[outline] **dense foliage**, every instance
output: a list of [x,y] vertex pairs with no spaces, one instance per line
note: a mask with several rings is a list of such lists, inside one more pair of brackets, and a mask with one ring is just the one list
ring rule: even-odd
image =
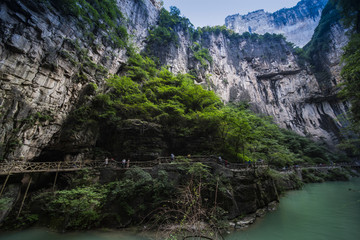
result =
[[[195,84],[191,76],[186,74],[174,75],[165,68],[157,69],[153,60],[135,53],[129,59],[123,76],[113,75],[107,79],[108,89],[103,92],[98,91],[90,104],[81,106],[72,117],[80,124],[84,122],[95,121],[108,126],[121,127],[127,119],[138,119],[160,125],[163,133],[163,139],[167,144],[167,151],[172,151],[178,154],[220,154],[232,161],[251,161],[262,159],[278,166],[290,165],[306,161],[315,163],[342,160],[331,154],[324,148],[303,137],[298,136],[294,133],[279,128],[268,118],[257,116],[246,108],[246,104],[232,104],[225,106],[217,96],[211,91],[204,90],[201,86]],[[193,147],[185,147],[181,149],[173,149],[170,142],[174,139],[181,139]]]
[[212,58],[209,53],[209,50],[205,48],[201,48],[203,47],[198,43],[196,41],[192,47],[191,46],[191,51],[192,51],[195,58],[200,62],[202,67],[206,67],[208,66],[208,62],[211,63],[213,62]]
[[[239,34],[229,29],[225,26],[224,25],[222,26],[206,26],[201,28],[197,28],[193,35],[195,40],[196,39],[197,39],[204,35],[209,34],[214,34],[219,35],[220,33],[227,37],[228,39],[233,40],[237,40],[250,39],[254,41],[259,41],[280,40],[284,40],[285,42],[286,38],[283,36],[285,35],[278,34],[274,34],[266,33],[262,35],[256,33],[252,33],[246,32],[242,34]],[[291,46],[291,43],[287,43],[290,44]]]
[[166,46],[171,43],[175,43],[177,45],[179,41],[177,33],[177,30],[181,29],[185,31],[189,31],[190,33],[194,30],[194,26],[191,23],[189,19],[180,16],[180,10],[173,6],[170,8],[170,12],[163,8],[161,9],[159,19],[158,26],[153,29],[149,30],[149,35],[148,40],[149,44],[148,48],[152,48],[155,46]]
[[[106,221],[110,221],[109,226],[120,226],[124,224],[128,224],[133,220],[140,221],[139,216],[144,217],[149,211],[158,207],[161,202],[170,197],[175,189],[168,180],[167,172],[159,171],[158,175],[155,179],[148,173],[138,168],[131,168],[125,174],[121,181],[112,182],[102,185],[92,183],[88,181],[78,184],[71,184],[70,188],[56,191],[56,193],[48,192],[41,193],[32,198],[32,205],[37,205],[35,212],[39,215],[42,220],[47,220],[50,227],[57,229],[76,230],[93,228],[99,226]],[[91,179],[92,172],[86,172],[86,178]]]

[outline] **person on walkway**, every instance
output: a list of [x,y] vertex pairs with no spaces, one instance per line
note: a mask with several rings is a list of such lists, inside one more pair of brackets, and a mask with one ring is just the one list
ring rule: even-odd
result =
[[109,160],[107,156],[105,159],[105,166],[108,166],[108,160]]
[[247,162],[247,167],[245,168],[250,168],[251,166],[251,161],[249,159]]
[[123,159],[121,163],[122,164],[122,168],[125,168],[126,164],[126,159]]
[[171,161],[172,163],[175,159],[175,156],[172,152],[170,156],[171,156]]
[[130,166],[130,159],[128,159],[127,162],[126,168],[129,168]]
[[223,165],[224,164],[222,159],[220,155],[218,158],[219,164]]

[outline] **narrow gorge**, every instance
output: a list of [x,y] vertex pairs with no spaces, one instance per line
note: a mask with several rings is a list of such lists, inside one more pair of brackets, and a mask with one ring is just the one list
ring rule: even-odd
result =
[[[141,225],[145,221],[160,225],[180,221],[179,226],[190,219],[188,212],[193,211],[200,215],[194,222],[208,221],[219,230],[224,222],[236,221],[247,213],[260,216],[277,201],[282,191],[300,188],[303,182],[317,182],[327,180],[346,180],[352,172],[351,163],[355,158],[337,147],[352,134],[348,132],[350,103],[338,95],[343,81],[341,74],[343,49],[349,41],[336,4],[326,0],[302,0],[294,8],[285,8],[271,14],[260,10],[242,16],[238,14],[227,17],[223,26],[195,28],[176,6],[167,11],[157,0],[3,0],[0,4],[0,153],[2,193],[0,222],[11,230],[36,224],[61,231],[97,228],[103,226],[118,228]],[[298,166],[315,166],[320,164],[336,167],[322,171],[302,169]],[[29,170],[32,163],[53,166],[47,170]],[[167,216],[176,208],[180,214],[175,217]],[[25,226],[18,226],[15,219],[21,217]],[[63,164],[67,169],[60,171]]]

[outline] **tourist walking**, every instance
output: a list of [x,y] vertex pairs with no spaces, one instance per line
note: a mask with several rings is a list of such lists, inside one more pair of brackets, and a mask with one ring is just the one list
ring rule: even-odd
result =
[[218,158],[219,164],[223,165],[223,161],[220,155]]
[[122,164],[122,168],[125,168],[126,164],[126,159],[123,159],[121,163]]

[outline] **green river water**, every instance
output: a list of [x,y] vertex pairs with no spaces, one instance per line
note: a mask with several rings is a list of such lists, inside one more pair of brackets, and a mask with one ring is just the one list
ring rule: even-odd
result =
[[348,182],[330,182],[306,185],[302,190],[288,192],[280,201],[278,210],[268,214],[262,219],[245,231],[236,232],[227,237],[226,240],[360,240],[360,179],[356,178]]
[[[234,232],[226,237],[226,240],[360,240],[360,178],[356,178],[348,182],[330,182],[318,184],[310,184],[305,186],[302,190],[289,192],[285,196],[281,198],[281,202],[277,211],[267,214],[263,219],[257,220],[256,224],[245,230]],[[142,240],[149,239],[136,235],[130,235],[123,232],[99,233],[56,234],[41,229],[40,228],[21,232],[0,235],[0,240],[40,240],[44,239],[59,240]]]

